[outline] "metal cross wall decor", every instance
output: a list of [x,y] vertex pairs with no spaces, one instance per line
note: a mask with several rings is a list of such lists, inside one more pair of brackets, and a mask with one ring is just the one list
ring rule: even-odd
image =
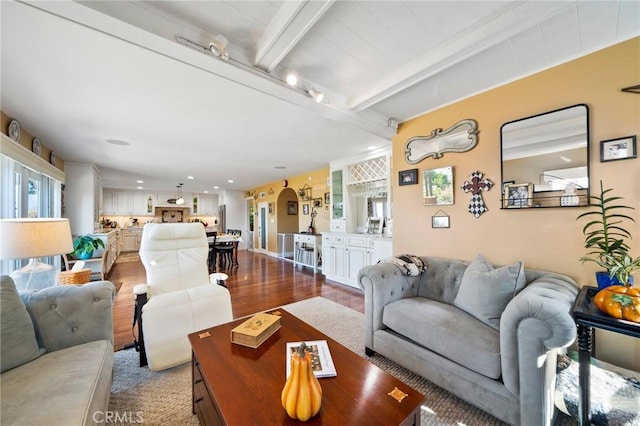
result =
[[486,190],[487,192],[494,184],[486,178],[483,179],[483,174],[478,171],[474,171],[469,176],[469,181],[465,181],[461,188],[463,189],[465,193],[471,192],[472,196],[468,208],[469,213],[473,214],[477,218],[488,210],[485,205],[480,191]]

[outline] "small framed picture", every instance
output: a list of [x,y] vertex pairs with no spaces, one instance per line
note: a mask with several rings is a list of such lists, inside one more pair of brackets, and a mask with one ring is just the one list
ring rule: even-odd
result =
[[604,162],[637,158],[637,140],[636,135],[632,135],[621,138],[601,141],[600,150],[600,161]]
[[515,184],[515,181],[513,180],[509,180],[511,181],[507,181],[503,182],[502,193],[505,194],[506,194],[506,187],[509,185]]
[[450,217],[448,216],[432,216],[432,228],[450,228]]
[[418,182],[418,172],[417,174],[418,169],[416,168],[417,169],[412,169],[401,171],[399,171],[399,184],[400,186],[417,184]]
[[303,204],[303,213],[304,215],[308,215],[309,213],[309,205],[310,204],[307,203]]
[[298,202],[296,201],[288,201],[287,208],[287,214],[290,215],[297,215],[298,213]]
[[533,206],[533,185],[530,181],[529,183],[517,184],[505,184],[505,191],[503,199],[503,206],[507,208],[525,208]]
[[259,197],[262,199],[266,198],[266,192],[260,192]]
[[273,214],[274,212],[274,207],[273,202],[269,202],[271,203],[268,203],[268,210],[269,214]]
[[322,199],[320,198],[316,198],[312,199],[312,204],[314,208],[317,208],[322,206]]
[[324,195],[324,203],[327,205],[331,204],[330,203],[330,194],[329,192],[325,192]]

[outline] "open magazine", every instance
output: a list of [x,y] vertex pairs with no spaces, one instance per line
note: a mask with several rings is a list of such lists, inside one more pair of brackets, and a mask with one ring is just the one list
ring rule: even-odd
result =
[[[316,378],[330,377],[337,376],[337,372],[334,365],[326,339],[318,341],[304,341],[307,347],[307,351],[311,352],[312,364],[312,369]],[[291,355],[298,350],[302,342],[287,342],[286,349],[286,377],[289,378],[291,367]]]

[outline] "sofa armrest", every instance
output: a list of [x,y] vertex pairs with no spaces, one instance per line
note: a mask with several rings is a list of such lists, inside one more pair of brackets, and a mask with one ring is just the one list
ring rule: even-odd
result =
[[502,377],[505,387],[520,399],[522,424],[548,424],[552,415],[553,405],[544,402],[553,400],[552,389],[555,385],[556,353],[570,345],[576,339],[576,328],[571,312],[572,307],[579,290],[575,282],[566,276],[550,273],[546,273],[523,289],[507,306],[501,317],[500,330]]
[[393,301],[409,297],[415,297],[418,291],[420,276],[407,276],[403,274],[397,266],[389,262],[380,262],[378,264],[367,266],[360,270],[358,276],[358,282],[360,286],[364,291],[365,307],[365,347],[374,350],[373,343],[373,335],[375,331],[384,328],[382,321],[383,311],[385,305]]
[[109,340],[113,346],[113,333],[112,308],[115,298],[115,287],[110,281],[97,281],[78,286],[67,285],[50,287],[39,291],[20,293],[33,322],[39,346],[45,348],[48,353],[80,344],[98,340]]

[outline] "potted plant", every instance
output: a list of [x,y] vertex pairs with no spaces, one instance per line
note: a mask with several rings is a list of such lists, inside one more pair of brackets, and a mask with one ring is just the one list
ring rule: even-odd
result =
[[74,249],[73,254],[77,259],[88,259],[92,257],[94,250],[98,249],[99,246],[105,248],[104,242],[98,238],[93,238],[91,235],[87,234],[76,239],[73,245]]
[[589,250],[586,255],[579,259],[584,263],[590,261],[598,264],[606,270],[597,272],[596,277],[599,289],[614,284],[631,285],[633,281],[632,273],[640,268],[640,257],[632,258],[628,253],[630,248],[625,239],[632,239],[631,233],[620,225],[626,221],[636,222],[633,218],[620,211],[627,209],[634,210],[634,208],[618,203],[624,197],[612,196],[607,195],[613,189],[604,189],[602,181],[600,181],[600,196],[591,196],[593,210],[580,214],[577,219],[588,217],[593,219],[584,225],[582,232],[585,236],[585,248]]

